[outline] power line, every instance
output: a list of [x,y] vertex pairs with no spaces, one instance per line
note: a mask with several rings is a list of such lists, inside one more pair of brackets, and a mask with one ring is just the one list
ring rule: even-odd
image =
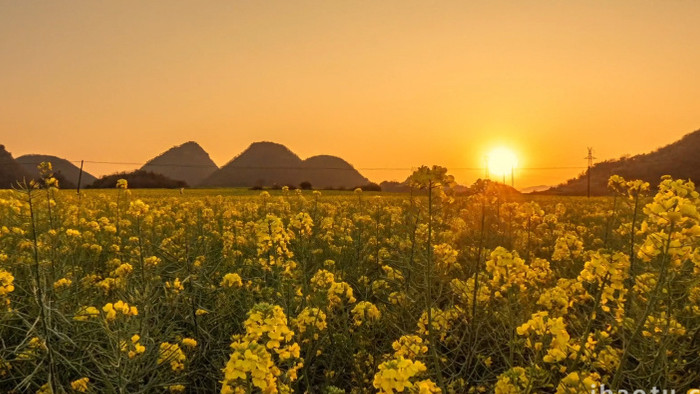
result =
[[[309,170],[338,170],[379,171],[399,171],[414,170],[418,167],[301,167],[297,166],[293,167],[271,166],[235,166],[234,169],[253,170],[300,170],[304,169]],[[213,168],[217,169],[222,168],[215,165],[210,165],[178,164],[174,163],[170,164],[153,164],[134,162],[120,162],[102,161],[80,160],[65,160],[72,163],[106,164],[113,165],[132,165],[154,167],[196,168]],[[588,167],[578,166],[552,166],[550,167],[528,167],[516,168],[514,169],[520,171],[543,170],[557,170],[580,169],[585,169]],[[453,171],[488,171],[488,167],[449,167],[448,170]],[[20,164],[30,164],[37,165],[42,162],[37,162],[19,161]],[[0,165],[12,165],[11,161],[4,163],[0,163]]]

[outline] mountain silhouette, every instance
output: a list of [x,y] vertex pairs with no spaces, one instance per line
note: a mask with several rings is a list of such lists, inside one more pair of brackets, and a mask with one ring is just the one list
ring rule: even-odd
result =
[[189,141],[181,145],[173,147],[150,160],[140,170],[148,171],[161,174],[171,179],[185,181],[188,185],[195,186],[199,184],[218,169],[217,165],[212,161],[209,155],[200,145],[193,141]]
[[305,159],[302,164],[303,172],[303,177],[314,186],[325,188],[348,188],[366,185],[371,182],[363,176],[347,162],[339,157],[327,155],[319,155]]
[[9,188],[16,184],[16,182],[25,179],[29,180],[31,177],[27,171],[18,163],[6,149],[4,145],[0,145],[0,189],[4,189]]
[[[681,179],[689,179],[700,185],[700,129],[684,136],[680,140],[649,153],[600,162],[591,167],[591,195],[608,195],[607,181],[611,175],[619,175],[627,179],[640,179],[650,183],[652,187],[657,186],[662,175],[670,175],[674,178]],[[587,195],[587,176],[585,172],[575,178],[545,191],[537,192],[537,194],[576,195]]]
[[340,158],[326,155],[316,156],[303,160],[283,145],[271,142],[255,142],[244,151],[206,179],[201,185],[221,187],[242,187],[284,185],[298,186],[301,182],[309,182],[314,188],[350,188],[367,184],[369,180],[363,176],[348,163]]
[[[27,173],[36,178],[40,177],[37,167],[41,162],[50,162],[56,177],[59,181],[59,187],[66,188],[71,188],[77,185],[80,169],[71,162],[65,159],[50,155],[34,154],[29,154],[18,157],[16,160],[24,169]],[[93,183],[97,178],[83,170],[81,181],[81,185],[84,186]]]

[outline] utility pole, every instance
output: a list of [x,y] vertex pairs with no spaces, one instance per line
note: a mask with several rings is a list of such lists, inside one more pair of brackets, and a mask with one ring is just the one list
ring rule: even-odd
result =
[[77,189],[77,194],[80,195],[81,179],[82,179],[83,167],[84,162],[85,161],[81,160],[80,170],[78,178]]
[[586,158],[584,158],[588,160],[587,177],[587,197],[590,198],[590,187],[591,173],[591,169],[593,165],[593,160],[596,158],[592,156],[593,149],[592,147],[588,147],[588,154]]
[[514,166],[512,166],[511,169],[511,187],[514,187]]

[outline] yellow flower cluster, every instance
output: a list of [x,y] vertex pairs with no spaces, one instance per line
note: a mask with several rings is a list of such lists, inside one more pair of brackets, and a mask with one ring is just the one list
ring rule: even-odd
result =
[[38,337],[32,337],[29,341],[26,347],[17,357],[18,360],[27,360],[36,358],[39,354],[39,353],[47,351],[47,347],[45,341]]
[[459,268],[455,264],[457,260],[458,255],[458,251],[453,248],[450,244],[446,243],[441,243],[433,246],[433,251],[435,259],[436,265],[442,269]]
[[130,202],[129,207],[127,213],[136,217],[141,217],[145,216],[148,212],[150,207],[140,199]]
[[600,385],[600,375],[597,373],[587,373],[571,372],[560,381],[555,394],[574,394],[587,393],[592,391],[592,389],[597,389]]
[[275,215],[270,214],[256,223],[257,254],[259,263],[263,269],[270,271],[273,267],[283,269],[286,273],[290,273],[294,265],[290,260],[294,255],[289,246],[293,233],[287,231],[281,219]]
[[83,306],[78,309],[73,318],[73,319],[77,321],[86,321],[91,318],[97,317],[101,314],[98,309],[92,306]]
[[12,370],[12,366],[9,361],[6,360],[1,357],[0,358],[0,378],[5,376]]
[[220,284],[220,286],[225,287],[242,287],[243,283],[242,284],[242,279],[239,274],[235,273],[229,273],[225,275],[224,276]]
[[[222,383],[222,394],[236,393],[248,385],[248,376],[254,387],[258,388],[264,393],[290,392],[288,384],[297,379],[297,371],[303,366],[303,362],[300,358],[300,346],[295,342],[290,342],[295,334],[287,327],[287,319],[281,307],[265,303],[258,303],[248,313],[248,319],[244,322],[245,334],[234,336],[234,341],[231,345],[232,352],[224,370],[224,379]],[[282,373],[279,367],[273,359],[273,350],[281,363],[291,364],[284,376],[284,381],[279,381]]]
[[376,321],[381,318],[381,314],[375,305],[370,302],[366,301],[361,301],[352,309],[353,321],[356,326],[360,326],[364,323],[371,323]]
[[187,337],[181,340],[181,344],[186,347],[191,349],[196,347],[198,344],[198,343],[195,339]]
[[402,357],[413,360],[427,353],[428,348],[424,343],[422,338],[416,335],[404,335],[392,343],[392,347],[394,350],[394,358]]
[[549,341],[547,351],[543,358],[543,362],[552,363],[566,359],[568,355],[570,335],[567,331],[562,317],[550,318],[547,311],[534,313],[528,321],[517,328],[517,334],[523,336],[528,336],[527,343],[528,347],[538,352],[543,349],[543,343]]
[[128,181],[125,179],[118,179],[116,183],[116,188],[121,189],[127,189],[128,187]]
[[659,342],[666,338],[668,335],[677,336],[682,336],[686,334],[686,328],[672,316],[669,318],[664,310],[657,316],[649,316],[644,325],[644,329],[642,332],[643,336],[648,337],[654,337],[655,341]]
[[[461,311],[455,308],[444,310],[436,308],[431,308],[431,319],[433,331],[438,334],[438,338],[442,341],[445,339],[454,321],[461,315]],[[429,333],[428,324],[428,314],[425,310],[421,315],[417,323],[418,328],[417,332],[424,337],[428,337]]]
[[160,365],[164,363],[169,363],[171,370],[175,372],[179,372],[185,369],[184,361],[185,363],[186,357],[184,353],[181,349],[179,345],[175,343],[164,342],[159,345],[159,351],[157,363]]
[[[556,316],[564,316],[573,302],[569,299],[569,294],[566,290],[566,288],[558,285],[558,286],[553,287],[546,290],[541,294],[536,304],[542,306]],[[560,279],[560,281],[565,281],[561,283],[566,285],[566,279]]]
[[66,229],[66,235],[69,237],[80,237],[81,234],[79,230],[72,229],[68,228],[70,229]]
[[151,256],[144,259],[144,266],[147,267],[155,267],[161,263],[161,259],[156,256]]
[[306,307],[301,311],[293,321],[294,326],[298,329],[299,334],[303,334],[308,331],[313,332],[313,338],[317,340],[320,332],[326,329],[327,325],[326,320],[326,315],[321,309]]
[[126,303],[120,300],[114,303],[108,303],[101,309],[106,313],[105,317],[107,321],[112,321],[116,319],[118,312],[119,312],[125,316],[134,316],[138,315],[138,309],[134,306],[130,306]]
[[626,195],[632,199],[640,195],[645,194],[649,191],[650,183],[639,180],[635,180],[627,181],[622,177],[618,175],[612,175],[608,181],[608,187],[620,194]]
[[72,280],[71,280],[67,278],[62,278],[54,282],[53,286],[55,290],[60,290],[64,288],[70,287],[71,283],[72,285]]
[[165,288],[172,291],[172,292],[176,294],[184,290],[184,287],[182,283],[179,278],[176,278],[172,281],[167,281],[165,284]]
[[87,392],[88,389],[89,379],[88,377],[85,377],[72,381],[70,385],[73,390],[77,392],[83,393]]
[[614,301],[619,308],[624,304],[626,292],[624,282],[627,278],[630,264],[628,255],[621,252],[617,252],[612,255],[595,252],[585,264],[583,269],[578,276],[579,281],[591,283],[596,283],[598,288],[602,293],[600,301],[602,311],[610,312],[610,308],[607,302]]
[[348,304],[356,302],[353,290],[351,286],[345,282],[335,282],[335,275],[327,270],[321,269],[314,274],[310,281],[316,291],[322,292],[325,291],[327,295],[329,309],[340,305],[343,303],[341,297],[345,298]]
[[440,391],[430,380],[414,381],[416,376],[426,371],[426,366],[421,362],[400,357],[384,362],[378,366],[378,371],[374,376],[373,385],[380,394],[391,394],[408,390],[412,392],[429,393],[439,393]]
[[9,307],[10,303],[8,295],[15,290],[14,283],[13,285],[14,280],[14,276],[9,272],[0,268],[0,303],[4,303],[6,307]]
[[245,382],[249,373],[253,386],[259,388],[264,393],[277,393],[277,377],[281,373],[272,360],[272,354],[266,350],[265,346],[253,341],[236,341],[231,344],[232,353],[228,362],[223,370],[224,374],[224,379],[222,384],[221,394],[228,394],[232,393],[245,392],[243,388],[247,385],[242,382],[237,382],[240,380]]
[[303,236],[310,236],[312,231],[313,225],[314,225],[313,220],[309,214],[305,212],[301,212],[294,216],[290,220],[290,227],[295,229]]
[[133,267],[131,264],[127,263],[121,263],[116,269],[112,271],[111,275],[117,277],[125,277],[133,272]]
[[528,389],[531,383],[524,368],[520,367],[514,367],[499,375],[496,383],[494,389],[495,394],[519,394],[529,392]]
[[146,349],[143,345],[139,343],[141,337],[137,334],[134,334],[130,339],[130,341],[120,341],[120,350],[128,355],[129,358],[132,359],[139,355],[144,353]]
[[281,307],[264,303],[259,303],[248,313],[248,318],[244,323],[244,327],[246,331],[246,339],[257,341],[267,337],[266,347],[272,349],[276,349],[280,347],[281,342],[286,342],[291,340],[294,334],[287,326],[287,319]]
[[514,288],[524,293],[528,288],[548,278],[551,274],[548,263],[544,260],[536,260],[537,264],[526,265],[524,260],[520,258],[516,252],[510,252],[502,247],[497,247],[490,255],[489,259],[486,263],[486,271],[492,276],[488,286],[494,291],[494,297],[499,298],[510,289]]
[[[404,278],[403,274],[398,270],[390,266],[386,265],[385,264],[382,268],[386,275],[389,280],[398,281],[402,281]],[[368,277],[367,280],[369,280]]]
[[554,251],[552,255],[552,261],[564,261],[573,259],[578,257],[582,254],[584,245],[583,243],[576,233],[570,232],[566,232],[566,233],[558,237],[555,242]]

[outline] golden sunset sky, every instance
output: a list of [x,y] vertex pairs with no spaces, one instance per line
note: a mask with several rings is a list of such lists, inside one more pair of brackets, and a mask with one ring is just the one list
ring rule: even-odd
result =
[[[303,158],[320,153],[340,156],[359,168],[395,168],[399,170],[360,170],[373,181],[404,179],[416,165],[439,164],[450,168],[459,183],[469,184],[482,174],[483,156],[497,146],[509,146],[518,156],[516,187],[558,183],[582,171],[575,168],[556,170],[541,168],[585,166],[586,146],[593,146],[598,160],[647,152],[700,128],[700,1],[380,1],[376,0],[272,1],[0,1],[0,140],[15,157],[29,153],[47,153],[74,160],[142,163],[170,147],[193,139],[221,166],[256,140],[281,142]],[[86,170],[99,175],[138,166],[86,164]]]

